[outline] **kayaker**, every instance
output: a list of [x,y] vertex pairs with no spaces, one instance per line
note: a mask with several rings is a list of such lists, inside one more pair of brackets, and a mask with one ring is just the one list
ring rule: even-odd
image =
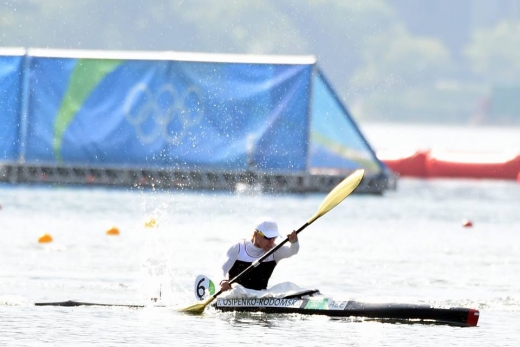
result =
[[[229,249],[226,254],[227,259],[222,266],[223,272],[226,278],[219,283],[223,292],[232,288],[228,281],[238,275],[255,261],[261,257],[275,246],[275,239],[280,236],[276,222],[269,218],[264,218],[259,220],[252,235],[251,239],[244,239],[233,245]],[[247,288],[257,290],[266,289],[269,280],[277,263],[281,260],[292,256],[298,253],[299,249],[298,237],[296,231],[287,235],[290,245],[285,244],[249,272],[243,276],[236,282]]]

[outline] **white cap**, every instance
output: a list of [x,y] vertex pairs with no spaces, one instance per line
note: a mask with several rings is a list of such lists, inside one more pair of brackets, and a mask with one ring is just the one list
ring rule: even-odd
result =
[[263,217],[265,218],[262,218],[258,220],[257,219],[257,224],[255,228],[255,230],[259,231],[263,233],[265,237],[270,238],[281,236],[279,235],[277,223],[272,220],[272,219]]

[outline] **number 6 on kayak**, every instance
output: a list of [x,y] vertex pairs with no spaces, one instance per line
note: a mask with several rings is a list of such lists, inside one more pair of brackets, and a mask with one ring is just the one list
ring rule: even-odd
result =
[[194,285],[194,293],[197,300],[203,300],[214,294],[215,294],[215,286],[213,282],[209,278],[209,277],[203,275],[199,275],[196,279]]

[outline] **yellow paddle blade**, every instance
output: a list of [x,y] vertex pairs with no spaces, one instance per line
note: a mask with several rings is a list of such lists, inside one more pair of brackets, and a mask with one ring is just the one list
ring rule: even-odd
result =
[[215,298],[215,296],[213,296],[203,301],[205,302],[195,304],[182,309],[178,310],[180,312],[192,314],[202,314],[207,305],[209,305]]
[[364,175],[364,169],[359,169],[355,171],[336,186],[326,197],[322,203],[319,207],[317,213],[306,223],[310,224],[320,217],[328,212],[340,203],[356,189],[360,183]]

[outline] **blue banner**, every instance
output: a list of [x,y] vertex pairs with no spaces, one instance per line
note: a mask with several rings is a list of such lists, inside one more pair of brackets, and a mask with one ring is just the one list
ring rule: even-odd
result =
[[286,64],[206,62],[60,58],[30,57],[30,80],[31,90],[29,102],[26,160],[30,162],[64,162],[69,164],[146,167],[199,168],[245,170],[253,164],[258,171],[305,171],[307,166],[311,80],[314,64]]
[[23,66],[24,56],[16,56],[0,55],[0,160],[11,161],[18,160],[21,143],[20,138],[21,110],[22,96],[22,90]]

